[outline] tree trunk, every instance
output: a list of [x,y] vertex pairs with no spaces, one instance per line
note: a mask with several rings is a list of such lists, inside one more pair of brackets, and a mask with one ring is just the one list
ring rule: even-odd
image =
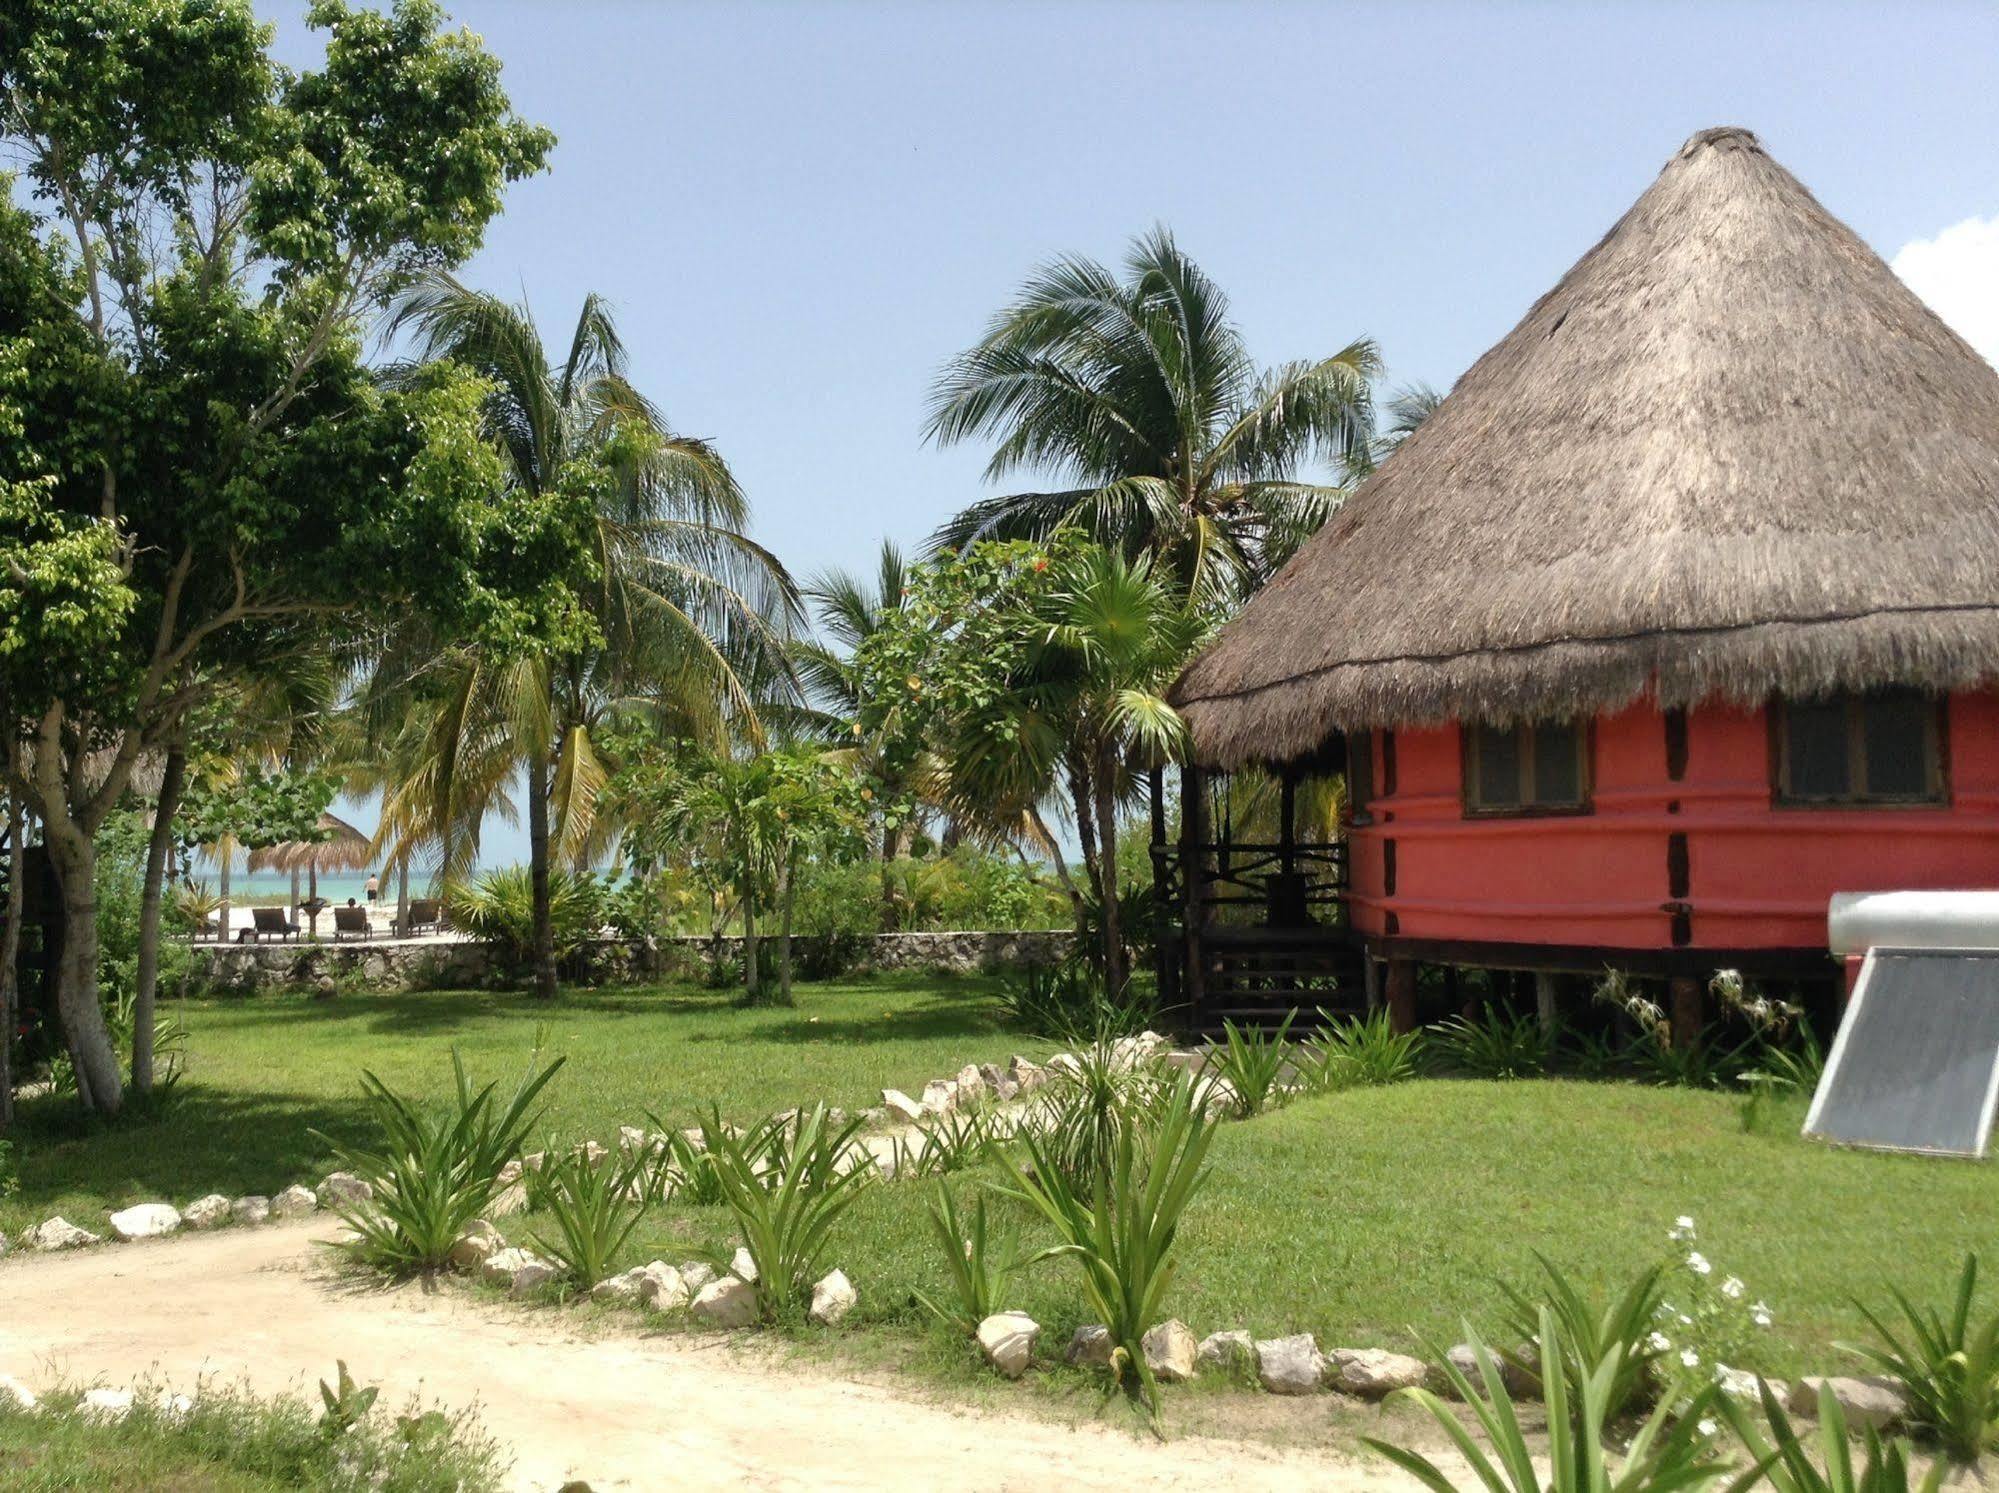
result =
[[0,1132],[11,1126],[13,1114],[12,1048],[17,1028],[17,983],[21,926],[24,909],[24,896],[26,816],[19,796],[10,792],[8,796],[7,830],[8,846],[8,889],[4,931],[0,931]]
[[780,998],[782,1004],[788,1007],[793,1004],[792,981],[792,932],[795,886],[795,865],[793,859],[788,857],[784,865],[782,885],[780,889],[781,903],[781,916],[779,948]]
[[879,927],[882,932],[894,932],[900,925],[900,916],[894,900],[894,885],[893,866],[901,851],[904,826],[891,827],[884,823],[882,834],[880,874],[881,896]]
[[550,814],[547,754],[538,751],[531,753],[527,764],[533,935],[534,993],[540,999],[553,1000],[557,994],[550,886]]
[[1116,767],[1106,752],[1100,754],[1093,773],[1097,823],[1097,850],[1100,868],[1100,899],[1104,945],[1104,965],[1107,991],[1115,999],[1122,996],[1128,977],[1117,876]]
[[744,977],[746,997],[753,1004],[759,1001],[762,990],[760,976],[759,946],[756,925],[754,898],[746,888],[741,899],[744,924],[744,950],[745,970]]
[[398,877],[395,922],[395,930],[407,934],[409,910],[409,864],[407,850],[398,862]]
[[218,861],[218,942],[227,943],[231,940],[231,874],[234,852],[234,841],[225,836],[216,846]]
[[300,872],[294,866],[290,872],[289,904],[286,916],[287,922],[296,923],[299,914],[300,896]]
[[123,1093],[119,1062],[100,1003],[97,978],[98,942],[94,880],[96,850],[91,836],[66,817],[44,821],[44,835],[62,895],[63,951],[56,973],[56,1004],[83,1105],[97,1113],[114,1114],[122,1107]]
[[167,750],[149,843],[142,893],[137,959],[131,1080],[134,1093],[149,1094],[154,1086],[155,1011],[163,885],[173,834],[173,823],[185,781],[185,750],[177,744]]

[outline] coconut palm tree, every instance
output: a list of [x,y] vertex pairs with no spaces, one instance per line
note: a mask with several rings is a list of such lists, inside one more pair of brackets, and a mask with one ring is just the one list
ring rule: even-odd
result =
[[1046,472],[1066,484],[1058,490],[1014,492],[973,503],[938,530],[937,543],[955,548],[980,537],[1042,539],[1060,527],[1077,526],[1127,555],[1147,553],[1197,601],[1228,601],[1255,589],[1298,541],[1318,528],[1346,494],[1344,485],[1302,481],[1297,471],[1310,457],[1329,457],[1345,471],[1365,462],[1372,433],[1371,384],[1381,367],[1374,343],[1360,338],[1330,357],[1257,371],[1218,289],[1160,227],[1133,242],[1122,278],[1088,258],[1062,258],[1037,271],[974,347],[949,362],[933,393],[927,434],[942,444],[984,435],[998,441],[986,473],[996,483],[1028,469]]
[[612,829],[598,815],[610,769],[598,740],[604,723],[619,714],[642,716],[686,734],[713,738],[734,728],[756,736],[756,682],[789,675],[783,649],[797,605],[795,586],[775,556],[747,537],[748,505],[726,463],[708,442],[672,432],[661,415],[628,381],[626,354],[605,301],[588,296],[561,359],[550,357],[530,310],[438,275],[412,289],[392,319],[393,332],[412,335],[419,362],[447,359],[469,367],[489,382],[484,426],[508,460],[509,480],[539,494],[580,488],[591,493],[590,535],[595,576],[584,599],[600,639],[559,653],[504,657],[462,644],[436,652],[429,637],[406,636],[388,650],[378,671],[391,681],[422,680],[421,698],[436,707],[410,781],[407,833],[441,845],[446,872],[469,867],[479,813],[502,804],[511,767],[523,774],[535,911],[537,992],[552,998],[555,986],[548,875],[554,856],[585,864],[605,848]]

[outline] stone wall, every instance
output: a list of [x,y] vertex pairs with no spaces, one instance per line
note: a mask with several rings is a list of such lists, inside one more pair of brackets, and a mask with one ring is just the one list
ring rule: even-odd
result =
[[[434,938],[194,946],[191,975],[195,988],[248,995],[290,986],[331,994],[344,988],[377,990],[507,988],[520,982],[486,944]],[[879,934],[850,958],[838,957],[815,938],[794,938],[794,964],[805,971],[835,963],[857,969],[971,972],[1021,968],[1056,963],[1067,953],[1074,936],[1066,931],[957,931]],[[701,973],[711,958],[739,959],[742,940],[679,937],[650,941],[610,939],[593,940],[563,962],[564,981],[584,985],[612,985]]]

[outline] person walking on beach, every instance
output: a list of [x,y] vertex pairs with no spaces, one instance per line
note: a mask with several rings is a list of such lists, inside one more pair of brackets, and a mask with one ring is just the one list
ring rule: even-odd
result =
[[370,873],[365,883],[365,894],[369,904],[373,904],[378,900],[379,884],[379,877],[374,873]]

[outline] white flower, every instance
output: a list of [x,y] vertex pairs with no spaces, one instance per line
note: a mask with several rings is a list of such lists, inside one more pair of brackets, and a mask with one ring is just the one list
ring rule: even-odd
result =
[[1731,1276],[1724,1280],[1720,1288],[1723,1295],[1732,1300],[1739,1300],[1745,1293],[1745,1286],[1738,1278]]
[[1688,1267],[1701,1276],[1706,1276],[1711,1273],[1712,1267],[1711,1263],[1698,1250],[1688,1253],[1686,1260]]
[[1695,1221],[1690,1215],[1681,1215],[1676,1219],[1668,1237],[1675,1242],[1690,1242],[1695,1236]]
[[1648,1345],[1654,1352],[1663,1353],[1671,1349],[1671,1342],[1662,1332],[1654,1331],[1648,1336]]
[[1680,1355],[1680,1360],[1684,1367],[1691,1369],[1699,1366],[1700,1360],[1698,1353],[1693,1348],[1683,1349]]
[[1703,1437],[1713,1437],[1719,1429],[1717,1424],[1712,1418],[1703,1418],[1697,1424],[1697,1429]]
[[1767,1328],[1772,1325],[1773,1317],[1769,1308],[1763,1302],[1758,1302],[1751,1307],[1751,1318],[1755,1325],[1762,1328]]
[[1680,1324],[1690,1326],[1692,1325],[1692,1318],[1684,1313],[1678,1315],[1677,1320]]

